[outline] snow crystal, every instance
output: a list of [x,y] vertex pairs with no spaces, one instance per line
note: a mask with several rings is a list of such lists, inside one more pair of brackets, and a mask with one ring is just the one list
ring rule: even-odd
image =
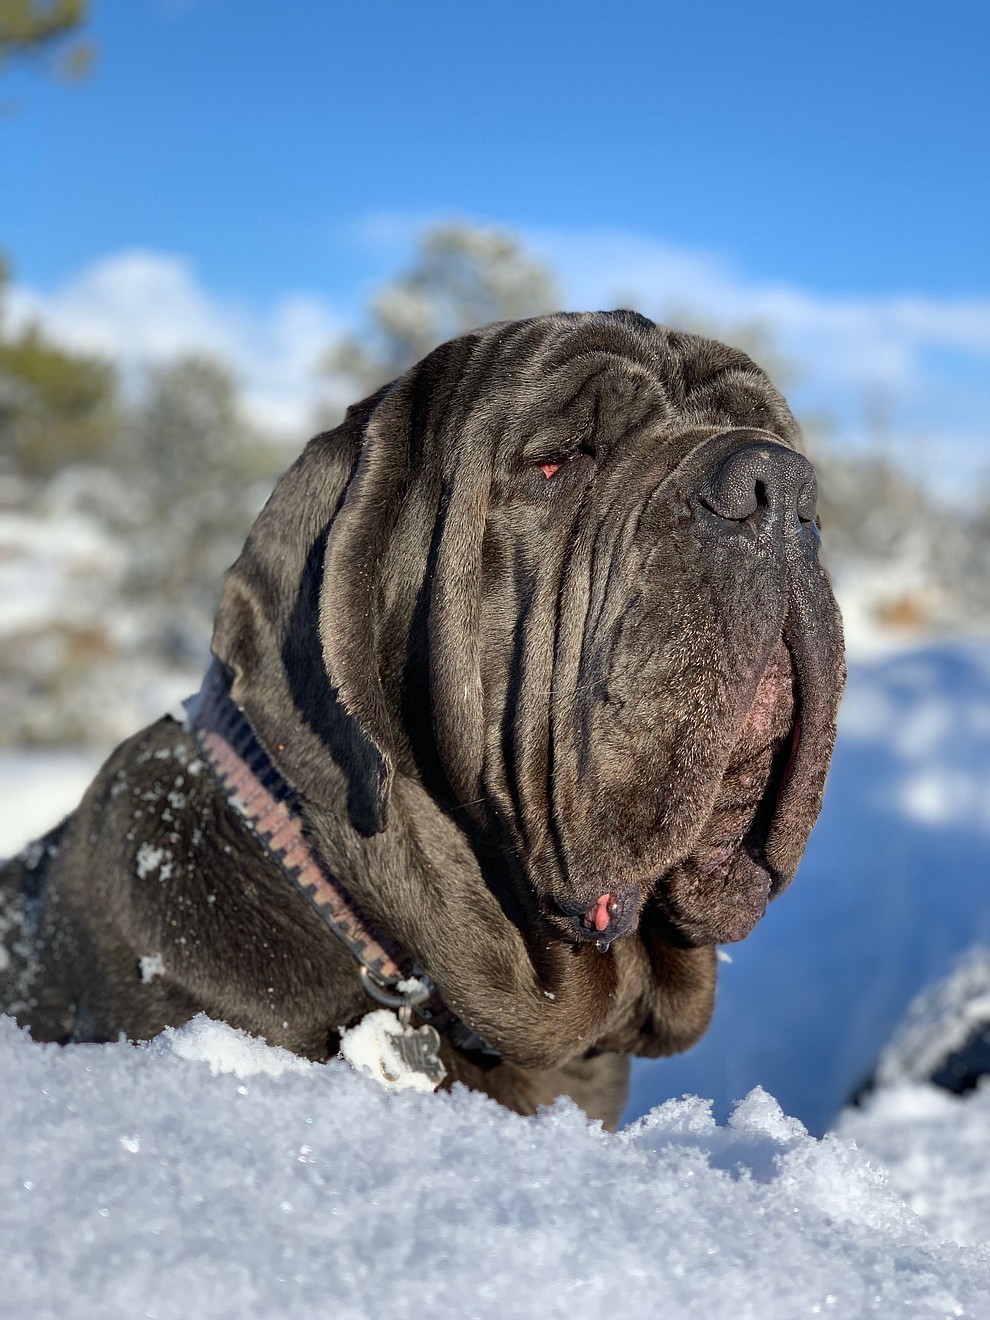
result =
[[140,956],[139,963],[139,970],[142,983],[149,983],[157,977],[165,974],[166,968],[161,954]]
[[139,879],[144,879],[158,870],[160,881],[166,881],[170,878],[173,868],[173,860],[172,853],[167,849],[154,846],[144,841],[138,848],[136,858],[136,873]]
[[450,1095],[388,1094],[341,1062],[311,1065],[214,1022],[198,1019],[145,1045],[40,1046],[0,1019],[0,1090],[5,1137],[0,1147],[0,1239],[4,1244],[2,1316],[123,1317],[150,1315],[157,1320],[275,1320],[304,1317],[535,1317],[564,1320],[698,1315],[710,1320],[790,1320],[799,1315],[937,1317],[990,1315],[990,1262],[982,1250],[939,1243],[852,1143],[837,1138],[815,1141],[765,1093],[751,1094],[722,1128],[704,1101],[669,1101],[623,1133],[609,1136],[566,1101],[526,1120],[459,1086]]

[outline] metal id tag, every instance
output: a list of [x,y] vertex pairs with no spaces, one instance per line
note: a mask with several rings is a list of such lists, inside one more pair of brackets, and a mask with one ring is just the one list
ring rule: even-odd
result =
[[392,1039],[396,1050],[406,1067],[412,1071],[422,1074],[436,1087],[443,1081],[446,1075],[446,1070],[440,1058],[440,1035],[430,1024],[425,1024],[418,1028],[400,1024],[400,1031],[393,1035]]
[[389,1092],[412,1090],[427,1093],[434,1091],[446,1077],[446,1070],[440,1058],[440,1035],[430,1024],[414,1028],[390,1010],[383,1009],[368,1014],[354,1027],[341,1029],[341,1056],[357,1070],[371,1076]]

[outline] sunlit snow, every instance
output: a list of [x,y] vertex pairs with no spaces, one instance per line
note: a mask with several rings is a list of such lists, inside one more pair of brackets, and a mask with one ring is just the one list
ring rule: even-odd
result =
[[0,1313],[6,1316],[286,1317],[431,1316],[645,1317],[694,1315],[735,1320],[790,1320],[800,1314],[943,1317],[990,1314],[990,1266],[983,1251],[940,1243],[886,1183],[885,1176],[845,1139],[814,1140],[763,1091],[751,1092],[719,1128],[702,1100],[669,1102],[615,1137],[604,1133],[568,1102],[526,1120],[463,1088],[450,1095],[389,1094],[342,1063],[308,1064],[223,1026],[198,1019],[146,1046],[39,1047],[6,1022],[0,1030],[5,1116],[0,1213],[4,1284]]

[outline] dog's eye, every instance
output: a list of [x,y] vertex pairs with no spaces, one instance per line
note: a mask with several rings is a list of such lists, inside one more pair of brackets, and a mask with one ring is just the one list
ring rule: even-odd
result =
[[580,480],[582,472],[590,482],[595,463],[594,454],[584,448],[546,453],[545,451],[525,457],[516,475],[522,480],[521,489],[530,498],[545,499],[556,498],[566,491],[574,492],[583,489],[584,484]]
[[575,458],[577,453],[559,455],[539,461],[535,464],[547,480],[552,479],[561,469]]

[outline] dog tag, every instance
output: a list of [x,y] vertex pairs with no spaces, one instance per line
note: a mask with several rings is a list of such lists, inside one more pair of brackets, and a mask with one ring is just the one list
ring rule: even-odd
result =
[[409,1070],[425,1075],[436,1088],[446,1077],[446,1070],[440,1058],[440,1038],[438,1032],[431,1025],[426,1024],[416,1029],[409,1026],[402,1026],[401,1033],[393,1037],[395,1047],[401,1059]]
[[409,1089],[425,1092],[434,1091],[447,1075],[440,1057],[440,1035],[430,1024],[415,1028],[402,1022],[394,1012],[382,1009],[368,1014],[354,1027],[341,1031],[341,1054],[355,1069],[371,1076],[390,1093]]

